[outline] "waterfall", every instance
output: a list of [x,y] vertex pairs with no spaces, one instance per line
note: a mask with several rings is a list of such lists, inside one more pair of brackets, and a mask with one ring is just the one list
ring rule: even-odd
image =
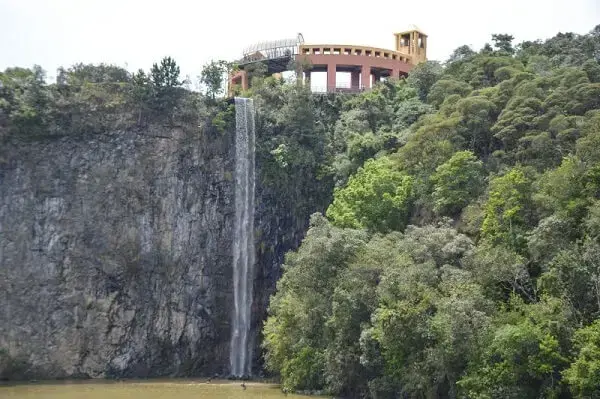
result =
[[251,317],[251,307],[253,299],[253,269],[255,256],[254,245],[254,193],[255,187],[254,172],[255,142],[254,107],[252,99],[235,97],[236,125],[235,195],[235,214],[233,252],[233,272],[234,306],[230,353],[231,376],[251,376],[252,350],[249,340]]

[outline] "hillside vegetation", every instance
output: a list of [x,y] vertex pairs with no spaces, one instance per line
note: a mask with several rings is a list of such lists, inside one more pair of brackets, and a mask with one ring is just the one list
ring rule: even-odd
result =
[[260,106],[259,124],[263,137],[262,164],[274,166],[266,177],[279,185],[282,198],[317,198],[330,203],[325,212],[314,214],[300,249],[289,253],[264,328],[264,353],[268,369],[280,375],[285,389],[358,397],[455,398],[600,397],[600,25],[587,35],[561,34],[545,41],[527,42],[514,46],[510,35],[493,35],[493,43],[476,52],[466,46],[458,48],[444,65],[430,61],[414,69],[406,80],[386,83],[356,97],[309,97],[303,88],[269,79],[256,79],[251,94]]
[[[263,193],[260,210],[279,208],[303,221],[311,213],[310,226],[300,247],[287,255],[262,333],[265,367],[279,376],[286,391],[325,392],[332,395],[377,398],[479,398],[600,397],[600,29],[599,25],[586,35],[560,34],[547,40],[513,45],[511,35],[492,35],[493,43],[476,52],[465,45],[456,49],[446,63],[427,62],[415,68],[406,80],[386,82],[361,95],[312,95],[305,86],[253,73],[252,89],[243,95],[252,96],[256,102],[258,184]],[[190,134],[209,123],[217,133],[231,128],[234,107],[218,98],[226,65],[219,60],[208,65],[202,73],[208,91],[205,96],[183,89],[176,63],[167,57],[146,73],[131,74],[119,67],[79,65],[61,71],[56,83],[46,84],[41,68],[11,68],[0,74],[0,144],[10,140],[47,140],[61,136],[76,137],[138,128],[154,123],[183,125]],[[274,250],[262,241],[259,230],[257,250],[262,254]],[[272,226],[284,240],[293,234],[280,226]]]

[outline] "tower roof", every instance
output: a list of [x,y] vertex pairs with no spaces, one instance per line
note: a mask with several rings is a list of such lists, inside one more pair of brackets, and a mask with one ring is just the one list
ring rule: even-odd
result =
[[407,28],[401,31],[396,32],[395,34],[397,35],[406,33],[416,31],[426,36],[428,35],[424,32],[424,31],[414,24],[411,24],[407,26]]

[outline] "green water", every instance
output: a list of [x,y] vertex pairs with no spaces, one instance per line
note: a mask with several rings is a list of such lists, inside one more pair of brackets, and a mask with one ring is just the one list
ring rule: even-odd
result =
[[246,389],[241,388],[240,382],[220,381],[208,383],[204,380],[172,380],[169,381],[83,382],[59,383],[37,383],[25,385],[5,386],[0,386],[0,398],[31,399],[120,399],[124,398],[157,399],[169,398],[186,399],[210,398],[219,399],[256,399],[307,398],[299,395],[284,395],[277,385],[250,382],[246,382]]

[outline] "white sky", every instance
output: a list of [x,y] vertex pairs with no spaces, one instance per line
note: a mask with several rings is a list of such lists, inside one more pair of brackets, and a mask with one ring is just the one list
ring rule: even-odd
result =
[[600,22],[600,0],[466,0],[374,1],[302,0],[298,1],[272,0],[43,0],[0,0],[0,71],[9,66],[29,67],[39,63],[53,78],[57,67],[71,65],[77,62],[92,63],[104,62],[122,66],[132,71],[142,68],[147,70],[164,56],[171,55],[181,67],[182,75],[197,76],[203,64],[212,58],[232,60],[239,57],[243,48],[257,41],[294,37],[301,31],[307,43],[357,44],[393,48],[393,32],[403,30],[413,23],[429,35],[428,59],[444,60],[458,46],[468,44],[478,49],[496,33],[508,33],[516,36],[516,42],[547,38],[559,32],[587,33]]

